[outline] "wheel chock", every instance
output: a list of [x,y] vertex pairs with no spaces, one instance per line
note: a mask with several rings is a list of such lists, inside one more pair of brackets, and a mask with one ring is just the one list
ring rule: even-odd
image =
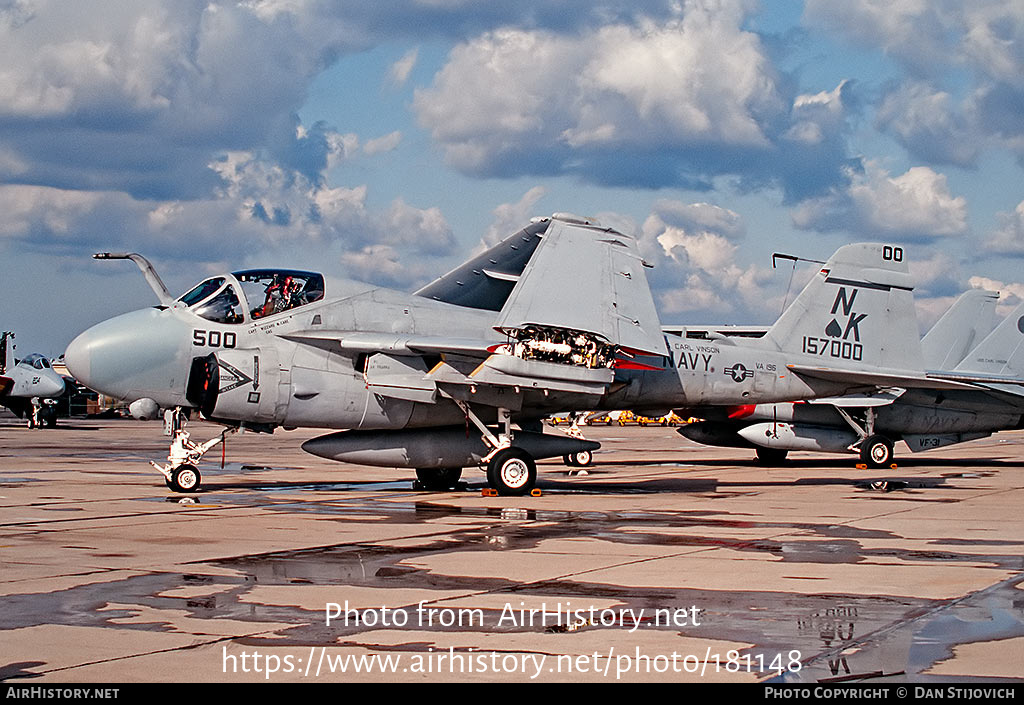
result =
[[538,497],[542,496],[542,492],[539,488],[535,488],[530,491],[530,496],[534,497]]
[[499,496],[497,490],[487,487],[489,488],[483,488],[481,492],[481,496],[486,497],[495,497]]
[[896,470],[897,469],[897,465],[896,463],[893,463],[889,465],[892,470]]
[[863,463],[857,463],[855,466],[856,469],[862,470],[866,470],[867,468],[867,464]]

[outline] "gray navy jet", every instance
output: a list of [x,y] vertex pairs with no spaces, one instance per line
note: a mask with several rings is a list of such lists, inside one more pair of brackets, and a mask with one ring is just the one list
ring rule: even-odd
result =
[[36,353],[31,354],[11,365],[7,364],[8,340],[14,337],[11,332],[2,332],[0,336],[0,404],[8,408],[21,418],[25,418],[30,428],[45,424],[51,426],[56,425],[56,415],[46,402],[62,395],[65,388],[64,378],[53,370],[48,359],[43,355]]
[[[90,388],[133,403],[133,408],[191,410],[235,430],[311,427],[342,430],[307,441],[302,448],[315,455],[344,462],[415,469],[421,485],[435,490],[453,487],[467,466],[485,467],[489,485],[501,494],[526,494],[536,485],[536,459],[561,456],[570,459],[600,447],[596,442],[543,431],[541,419],[559,410],[630,409],[649,415],[685,407],[811,399],[893,386],[957,389],[968,383],[929,379],[923,372],[910,280],[901,248],[878,244],[849,245],[837,251],[762,339],[738,341],[719,336],[696,339],[662,332],[635,239],[581,218],[560,215],[542,218],[411,295],[353,282],[328,282],[318,273],[283,269],[246,270],[208,278],[176,300],[140,255],[96,255],[136,261],[161,304],[116,317],[86,330],[69,345],[64,359],[75,377]],[[198,461],[219,439],[197,444],[179,426],[166,465],[153,464],[175,491],[193,491],[200,483]]]
[[913,453],[991,436],[993,432],[1024,427],[1024,303],[991,331],[997,295],[983,290],[970,290],[962,295],[921,341],[927,374],[936,379],[970,382],[974,387],[957,389],[904,388],[896,384],[856,394],[791,403],[744,405],[690,410],[706,420],[677,429],[682,436],[709,445],[752,448],[763,464],[779,464],[791,450],[857,453],[864,464],[876,468],[892,465],[895,442],[902,440]]

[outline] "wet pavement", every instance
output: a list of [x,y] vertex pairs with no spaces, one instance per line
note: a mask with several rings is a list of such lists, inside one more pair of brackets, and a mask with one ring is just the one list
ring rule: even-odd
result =
[[[302,453],[299,447],[315,430],[236,436],[204,460],[202,492],[173,495],[147,461],[165,459],[167,443],[160,422],[68,420],[55,430],[31,430],[0,416],[0,678],[18,682],[287,681],[700,681],[873,682],[1004,681],[1019,678],[1024,643],[1024,432],[1015,432],[912,457],[899,445],[898,468],[881,473],[855,469],[853,457],[797,452],[779,469],[755,465],[750,451],[697,446],[666,427],[592,427],[586,434],[604,445],[584,474],[551,460],[539,463],[541,497],[483,497],[484,473],[467,468],[458,492],[413,491],[411,472],[334,463]],[[188,428],[197,440],[216,435],[218,427],[197,422]],[[874,480],[888,480],[886,490],[871,489]]]

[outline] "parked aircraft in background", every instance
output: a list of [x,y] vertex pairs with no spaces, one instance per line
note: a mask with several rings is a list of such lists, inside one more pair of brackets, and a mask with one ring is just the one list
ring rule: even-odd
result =
[[[279,269],[251,270],[212,277],[175,300],[146,261],[138,255],[98,255],[133,259],[143,270],[161,305],[119,316],[88,329],[71,343],[64,358],[73,374],[90,388],[142,406],[199,410],[205,418],[232,426],[269,431],[278,426],[347,429],[307,441],[302,448],[324,458],[372,465],[415,468],[421,483],[434,488],[453,487],[465,466],[486,465],[488,483],[502,494],[523,494],[535,486],[537,458],[568,456],[596,449],[599,444],[542,431],[542,418],[561,410],[626,409],[652,417],[680,407],[809,399],[890,385],[962,388],[963,382],[928,380],[923,371],[909,276],[901,248],[878,244],[847,245],[836,253],[763,337],[739,342],[723,337],[700,341],[662,333],[635,239],[581,218],[558,216],[540,219],[412,295],[350,282],[329,285],[317,273]],[[199,485],[198,461],[219,439],[196,445],[183,429],[177,431],[166,466],[157,466],[173,490],[193,490]]]
[[1024,412],[1024,304],[991,331],[997,295],[983,290],[971,290],[962,295],[922,340],[923,355],[932,378],[973,383],[973,389],[905,389],[896,385],[863,393],[796,403],[764,404],[702,410],[696,413],[706,420],[678,429],[679,433],[692,440],[711,445],[753,448],[759,460],[767,464],[782,462],[790,450],[859,453],[862,461],[874,468],[892,464],[894,443],[902,439],[911,451],[917,452],[986,437],[997,431],[1023,427]]
[[10,331],[0,333],[0,404],[8,408],[21,418],[25,418],[30,428],[43,425],[56,426],[56,412],[48,402],[61,395],[64,391],[65,387],[63,378],[53,370],[47,358],[39,353],[31,354],[12,365],[8,365],[8,341],[15,336]]

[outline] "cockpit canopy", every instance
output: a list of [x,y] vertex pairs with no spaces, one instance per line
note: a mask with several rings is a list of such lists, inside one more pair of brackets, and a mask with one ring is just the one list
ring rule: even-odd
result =
[[50,369],[51,367],[49,360],[41,354],[37,353],[33,353],[28,355],[22,360],[20,364],[30,366],[38,370]]
[[202,282],[178,299],[198,315],[214,322],[232,324],[256,320],[302,306],[323,299],[325,292],[324,277],[318,273],[296,270],[270,269],[241,271],[208,279]]

